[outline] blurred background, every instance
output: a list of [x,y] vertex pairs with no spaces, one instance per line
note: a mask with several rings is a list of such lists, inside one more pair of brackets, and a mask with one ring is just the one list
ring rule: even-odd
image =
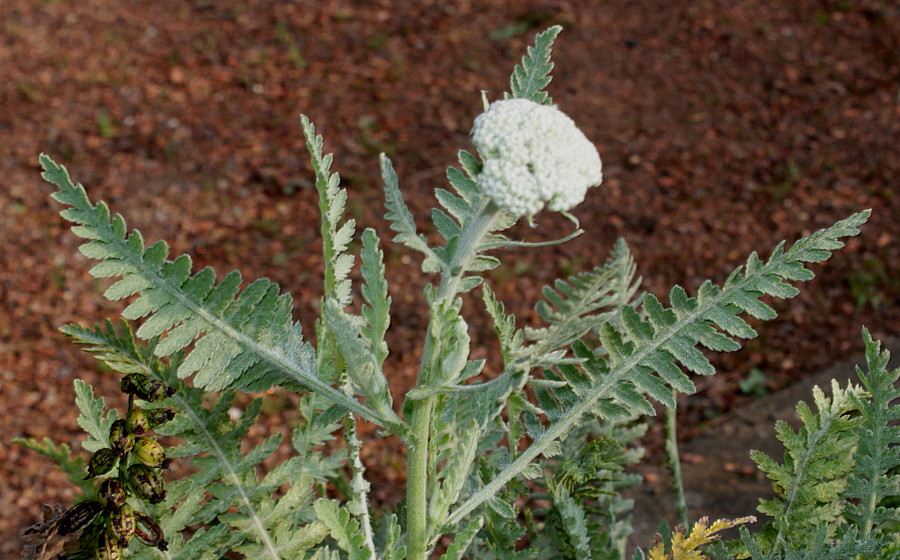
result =
[[[2,0],[0,6],[0,413],[0,555],[19,551],[18,531],[39,519],[41,503],[69,505],[75,490],[40,456],[9,441],[16,437],[52,438],[81,450],[71,381],[82,377],[119,408],[118,382],[56,331],[67,322],[95,323],[125,307],[102,300],[105,283],[89,277],[90,262],[82,257],[39,176],[36,155],[45,151],[67,167],[96,200],[106,200],[151,242],[165,238],[177,254],[189,252],[197,266],[214,265],[220,275],[236,267],[249,279],[266,276],[294,295],[296,316],[311,334],[321,292],[317,200],[298,117],[306,113],[317,126],[349,192],[348,216],[382,234],[394,302],[388,367],[398,399],[413,383],[425,315],[418,256],[388,242],[377,157],[383,151],[393,159],[406,200],[423,232],[434,234],[428,216],[445,170],[470,143],[472,121],[482,109],[481,92],[496,100],[508,87],[509,74],[539,30],[560,23],[550,95],[597,146],[604,163],[605,180],[575,212],[587,234],[561,247],[505,253],[488,280],[523,324],[536,321],[531,309],[545,283],[603,263],[614,240],[623,235],[634,252],[645,289],[663,297],[675,283],[693,292],[706,277],[720,282],[755,249],[766,254],[781,239],[792,241],[859,210],[872,207],[874,215],[861,234],[824,266],[796,299],[776,305],[780,319],[759,326],[760,336],[738,353],[715,358],[721,374],[698,381],[700,393],[680,400],[683,438],[694,436],[706,422],[815,373],[859,350],[863,323],[879,338],[900,332],[900,196],[898,192],[900,125],[900,10],[895,2],[867,0],[540,1],[350,1]],[[404,477],[400,446],[388,439],[368,446],[364,457],[375,478],[374,497],[388,501]],[[516,238],[537,241],[561,237],[572,227],[563,217],[548,214],[512,230]],[[497,357],[496,345],[476,299],[466,302],[478,356]],[[293,397],[276,392],[267,403],[268,418],[253,436],[288,428]],[[645,444],[652,450],[660,435],[652,430]]]

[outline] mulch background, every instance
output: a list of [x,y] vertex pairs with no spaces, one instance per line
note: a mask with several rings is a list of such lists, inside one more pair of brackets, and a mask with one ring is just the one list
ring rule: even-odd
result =
[[[527,323],[541,285],[602,262],[616,237],[628,239],[647,290],[663,297],[676,282],[692,291],[707,277],[719,282],[754,249],[766,254],[781,239],[795,240],[865,207],[874,211],[863,233],[817,272],[798,298],[775,306],[781,315],[736,354],[715,358],[721,374],[697,382],[702,391],[680,401],[686,438],[709,420],[752,400],[736,386],[754,367],[766,375],[768,391],[776,391],[860,349],[859,326],[866,324],[876,336],[896,335],[900,324],[900,194],[898,188],[900,14],[895,2],[820,0],[672,1],[353,1],[54,1],[8,0],[0,3],[0,434],[0,555],[19,551],[18,531],[38,519],[41,503],[69,503],[74,492],[44,459],[8,441],[16,437],[50,438],[76,446],[82,436],[74,417],[72,379],[82,377],[119,407],[116,382],[55,330],[68,322],[95,323],[123,308],[100,298],[106,283],[94,280],[39,176],[37,154],[47,152],[151,241],[169,240],[174,254],[191,253],[196,265],[241,270],[246,278],[269,277],[295,296],[296,316],[311,333],[320,289],[317,201],[297,116],[306,113],[317,125],[350,193],[348,214],[387,239],[376,154],[392,156],[408,203],[423,231],[434,233],[426,217],[459,147],[470,147],[468,135],[484,91],[494,100],[507,88],[509,73],[537,32],[556,23],[565,26],[554,51],[553,99],[599,147],[606,179],[575,212],[588,234],[564,246],[502,254],[506,266],[488,275],[499,296]],[[413,382],[425,312],[417,257],[385,240],[394,309],[388,366],[398,399]],[[374,496],[387,502],[403,481],[403,459],[395,442],[372,442],[365,456],[375,479]],[[540,215],[536,230],[520,224],[512,233],[523,240],[548,240],[565,234],[571,225],[558,215]],[[497,349],[475,300],[467,300],[477,354],[495,358]],[[277,394],[257,435],[284,427],[293,397]]]

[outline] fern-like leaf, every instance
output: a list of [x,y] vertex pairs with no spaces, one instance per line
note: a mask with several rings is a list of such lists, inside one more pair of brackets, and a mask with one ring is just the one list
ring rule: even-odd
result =
[[[481,559],[511,559],[524,560],[536,557],[536,551],[516,551],[516,543],[525,535],[525,530],[518,522],[519,511],[516,505],[516,500],[520,493],[528,491],[522,486],[514,489],[508,488],[498,493],[485,503],[485,507],[483,511],[484,527],[478,534],[471,546],[471,557]],[[469,491],[474,494],[478,493],[477,489],[495,477],[498,471],[498,464],[502,462],[502,457],[497,457],[491,456],[480,458],[476,469],[469,481]]]
[[511,79],[511,97],[527,99],[542,104],[552,104],[552,99],[543,90],[551,81],[550,73],[553,67],[551,60],[551,49],[554,41],[562,29],[560,26],[554,26],[537,35],[535,39],[535,45],[527,47],[527,55],[523,57],[521,65],[515,66]]
[[190,539],[186,541],[180,534],[172,532],[175,525],[165,521],[160,525],[167,538],[168,550],[164,553],[152,548],[146,547],[136,547],[136,551],[130,558],[137,560],[159,560],[163,554],[166,560],[220,560],[230,549],[235,543],[236,539],[230,538],[227,525],[219,525],[210,529],[202,528],[193,533]]
[[752,253],[745,265],[732,273],[721,288],[708,282],[701,285],[697,297],[690,297],[677,285],[670,293],[671,309],[666,309],[652,296],[645,297],[642,306],[649,320],[643,321],[636,310],[626,305],[622,310],[622,322],[629,341],[608,322],[599,333],[608,358],[597,357],[582,344],[573,344],[574,356],[583,362],[578,366],[564,365],[557,368],[566,386],[535,391],[539,404],[551,422],[549,428],[531,421],[533,444],[448,517],[448,523],[456,523],[524,470],[538,456],[558,447],[558,440],[568,434],[588,411],[594,411],[605,417],[627,417],[630,412],[653,414],[654,410],[642,394],[646,393],[663,403],[674,404],[674,398],[666,383],[678,390],[693,391],[693,385],[676,363],[696,373],[709,374],[715,371],[696,346],[700,345],[717,350],[734,350],[741,346],[734,338],[746,338],[755,334],[738,315],[742,310],[759,318],[770,318],[774,312],[759,300],[764,294],[776,297],[793,297],[798,290],[786,282],[808,280],[814,276],[803,264],[823,261],[835,250],[843,246],[841,238],[859,234],[858,227],[868,219],[870,211],[863,211],[798,241],[787,252],[780,243],[765,263]]
[[446,244],[433,250],[442,263],[445,275],[457,277],[461,287],[460,292],[468,291],[481,284],[482,275],[466,275],[471,272],[481,273],[499,266],[500,262],[497,258],[484,254],[486,251],[512,245],[508,238],[498,233],[512,226],[516,220],[508,213],[499,209],[481,190],[475,183],[480,164],[477,159],[462,149],[459,153],[459,159],[463,172],[450,166],[447,170],[447,178],[455,193],[442,189],[436,189],[435,194],[441,208],[432,209],[432,219],[438,232],[446,240]]
[[347,509],[342,507],[334,500],[318,499],[315,504],[315,510],[319,520],[326,526],[340,548],[346,552],[351,560],[375,560],[375,551],[366,547],[366,540],[357,521],[351,517],[350,513]]
[[881,351],[880,342],[873,340],[868,330],[863,329],[863,337],[866,349],[867,372],[857,366],[856,373],[867,393],[855,393],[852,397],[863,421],[856,429],[859,441],[848,486],[843,497],[849,500],[844,516],[860,527],[862,538],[869,538],[875,531],[894,532],[900,529],[900,453],[900,390],[896,383],[900,377],[900,367],[892,371],[886,369],[891,356],[887,350]]
[[843,502],[839,499],[847,484],[847,476],[853,465],[853,452],[857,439],[852,430],[859,421],[848,414],[853,410],[851,397],[854,388],[842,389],[833,381],[833,396],[829,400],[817,386],[813,390],[813,397],[818,410],[817,415],[803,402],[798,403],[797,412],[803,424],[796,432],[783,419],[776,424],[776,432],[786,448],[784,464],[779,464],[760,451],[751,451],[751,456],[774,483],[776,498],[760,501],[759,511],[773,517],[772,524],[776,532],[773,542],[764,536],[762,540],[765,549],[776,552],[784,550],[810,548],[814,542],[816,528],[827,527],[826,538],[830,540],[834,533],[836,523],[842,512]]
[[475,181],[481,165],[475,157],[463,150],[458,153],[462,171],[450,166],[447,171],[447,178],[456,193],[443,189],[436,189],[435,194],[441,208],[432,209],[432,218],[438,233],[447,241],[442,247],[430,248],[423,235],[417,234],[412,216],[406,207],[399,190],[396,174],[389,160],[382,154],[382,174],[385,182],[387,218],[391,223],[391,228],[399,234],[393,239],[425,254],[422,270],[429,273],[440,272],[452,279],[456,293],[469,291],[482,283],[481,275],[466,275],[471,272],[478,273],[493,269],[500,264],[499,260],[483,253],[498,248],[529,244],[513,242],[498,232],[508,229],[516,222],[515,217],[496,206],[477,186]]
[[425,255],[425,260],[422,266],[424,272],[437,272],[441,270],[443,265],[440,258],[432,251],[423,235],[417,233],[413,217],[406,205],[401,194],[396,173],[390,160],[384,153],[380,157],[381,171],[385,189],[385,206],[387,210],[385,217],[390,223],[391,229],[397,233],[393,240]]
[[322,405],[327,404],[321,396],[312,393],[300,399],[298,410],[305,421],[299,424],[293,431],[291,438],[292,445],[297,452],[297,457],[292,458],[276,467],[267,477],[272,479],[271,484],[282,484],[290,482],[292,477],[301,472],[313,479],[323,486],[336,477],[341,469],[347,462],[347,450],[338,450],[326,455],[319,450],[337,438],[333,434],[341,428],[341,420],[344,415],[336,406],[322,413]]
[[430,481],[436,487],[436,491],[430,492],[429,509],[429,521],[433,527],[441,527],[448,514],[450,507],[456,503],[463,488],[471,466],[475,460],[480,432],[479,428],[473,420],[468,426],[452,430],[453,436],[447,438],[446,454],[442,456],[437,456],[432,460],[431,464],[436,466],[438,462],[443,462],[443,467],[439,473],[433,474]]
[[363,232],[361,255],[362,264],[361,271],[364,282],[361,292],[366,303],[362,308],[361,312],[365,322],[361,334],[372,349],[376,365],[380,368],[389,352],[387,344],[384,339],[387,330],[390,324],[390,307],[393,300],[389,297],[382,252],[378,247],[378,238],[374,230],[368,229]]
[[441,560],[461,560],[466,551],[483,525],[484,522],[482,517],[476,517],[469,522],[462,530],[457,533],[453,541],[447,548],[446,552],[441,556]]
[[[558,378],[536,378],[528,375],[533,368],[547,368],[561,365],[567,375],[578,375],[571,367],[572,359],[566,357],[567,346],[606,323],[611,323],[621,329],[623,305],[641,300],[636,294],[641,279],[634,276],[636,270],[632,256],[624,240],[618,239],[607,263],[589,272],[570,277],[567,281],[557,280],[555,288],[544,287],[545,299],[536,306],[539,315],[549,324],[545,328],[516,330],[514,317],[505,313],[504,307],[487,285],[482,289],[486,308],[494,323],[494,328],[498,335],[504,360],[505,373],[495,380],[485,384],[496,402],[507,402],[513,407],[514,395],[526,383],[543,387],[537,392],[540,398],[551,396],[552,388],[566,387],[567,382]],[[510,442],[518,441],[524,434],[518,431],[519,414],[510,410],[508,426]],[[626,418],[629,413],[623,408],[619,417]],[[488,412],[482,425],[493,416]],[[530,345],[525,344],[526,337],[534,341]],[[693,387],[682,383],[681,390]],[[499,413],[498,407],[492,407],[493,413]],[[541,413],[540,408],[530,412]]]
[[515,315],[506,315],[503,303],[499,301],[490,286],[485,283],[482,288],[482,294],[486,309],[492,320],[500,345],[501,354],[505,364],[509,364],[524,345],[524,334],[515,328]]
[[343,307],[350,303],[351,284],[348,276],[355,259],[346,250],[353,237],[355,229],[355,220],[350,219],[341,223],[346,205],[347,193],[345,189],[340,188],[340,176],[330,171],[333,158],[332,154],[323,155],[323,137],[315,133],[315,127],[305,115],[301,115],[301,123],[316,180],[316,188],[319,194],[319,202],[321,217],[321,232],[323,239],[323,249],[322,254],[325,265],[324,284],[325,298],[335,298]]
[[[453,167],[448,167],[446,174],[449,184],[453,187],[455,194],[447,190],[437,188],[435,195],[443,210],[436,208],[432,210],[432,217],[436,228],[446,241],[446,245],[434,251],[448,266],[459,248],[459,244],[464,231],[471,228],[472,223],[485,218],[482,214],[490,200],[476,184],[477,175],[480,171],[481,165],[477,158],[464,150],[459,150],[458,158],[463,171]],[[490,226],[475,249],[476,253],[505,246],[510,241],[504,236],[496,233],[512,226],[516,221],[503,211],[492,214],[490,218]],[[475,254],[461,270],[451,271],[452,274],[462,274],[466,272],[483,272],[494,268],[500,264],[496,258],[481,254]]]
[[886,557],[876,556],[878,551],[877,544],[870,539],[859,538],[853,529],[844,535],[840,542],[834,542],[826,538],[827,527],[823,526],[815,530],[810,538],[812,542],[811,546],[798,549],[791,549],[780,552],[776,551],[765,553],[756,538],[749,533],[744,526],[740,527],[741,542],[746,548],[747,556],[752,560],[837,560],[866,559],[891,560],[896,556]]
[[583,506],[574,499],[565,486],[559,486],[554,493],[553,499],[554,503],[554,510],[559,517],[560,522],[554,526],[558,529],[551,534],[551,538],[556,537],[557,542],[566,553],[565,557],[574,560],[591,560],[591,543],[588,524],[588,516]]
[[76,404],[80,411],[77,422],[88,434],[88,438],[81,445],[86,451],[93,452],[110,447],[109,440],[109,432],[111,425],[119,418],[116,409],[111,409],[106,413],[105,399],[101,397],[95,397],[92,386],[76,378],[74,385]]
[[177,374],[183,378],[192,375],[197,386],[212,390],[235,388],[253,391],[288,382],[319,392],[346,409],[383,426],[390,423],[376,412],[332,387],[317,377],[315,354],[310,344],[303,340],[300,325],[291,319],[291,296],[279,293],[278,285],[262,278],[238,293],[241,277],[237,270],[227,274],[219,284],[215,284],[215,271],[206,267],[191,277],[191,260],[185,254],[171,261],[165,259],[169,250],[163,241],[145,249],[142,236],[135,230],[129,235],[123,218],[118,215],[110,221],[110,212],[105,204],[92,205],[83,187],[72,183],[66,170],[42,154],[43,177],[60,189],[52,195],[55,200],[70,207],[60,213],[64,218],[77,224],[72,232],[89,241],[81,247],[82,254],[102,261],[90,271],[96,277],[123,277],[107,290],[107,297],[119,299],[140,293],[140,297],[124,310],[123,317],[130,319],[147,318],[136,333],[145,340],[168,333],[153,350],[159,357],[170,356],[194,342],[194,348],[181,363]]
[[633,257],[624,239],[619,238],[614,245],[611,255],[607,262],[591,271],[569,277],[567,281],[557,280],[553,287],[545,286],[543,290],[545,300],[539,302],[535,307],[539,317],[549,325],[541,329],[525,328],[524,333],[525,338],[537,342],[524,348],[516,357],[527,359],[526,369],[537,367],[550,367],[555,364],[540,359],[549,353],[568,346],[588,333],[611,321],[617,324],[622,307],[634,301],[641,279],[637,276]]
[[[282,558],[303,558],[305,553],[321,543],[330,533],[322,523],[314,522],[298,525],[294,520],[301,510],[303,517],[309,516],[309,506],[314,498],[309,479],[300,477],[287,492],[276,501],[270,498],[263,498],[257,506],[257,519],[252,519],[242,515],[222,515],[219,519],[230,524],[236,532],[255,532],[253,524],[259,522],[269,529],[272,539],[272,545]],[[266,555],[268,551],[264,543],[250,541],[233,548],[234,551],[244,554],[246,558],[255,558]]]
[[[238,534],[230,532],[227,524],[219,524],[211,528],[197,527],[198,523],[205,521],[200,516],[203,509],[202,504],[207,498],[203,488],[189,489],[169,484],[169,500],[176,494],[179,506],[174,512],[163,504],[157,506],[141,505],[145,512],[158,520],[168,543],[166,558],[182,560],[196,559],[207,560],[218,560],[233,547],[240,544],[241,538]],[[132,557],[138,560],[159,560],[161,553],[157,550],[146,547],[138,547]],[[186,538],[182,533],[188,527],[192,528],[190,538]]]
[[463,381],[470,350],[470,338],[468,334],[468,325],[460,314],[462,302],[460,297],[451,302],[443,300],[432,306],[432,328],[428,335],[431,339],[429,343],[440,349],[435,354],[435,362],[427,364],[423,364],[422,383],[427,386],[437,386],[455,384]]
[[406,546],[401,544],[402,538],[402,532],[397,514],[384,514],[380,519],[379,529],[377,537],[380,537],[376,543],[376,550],[378,554],[378,560],[406,560]]
[[371,404],[380,415],[396,425],[401,425],[403,421],[391,410],[392,398],[377,355],[369,343],[362,335],[365,322],[360,318],[344,312],[336,300],[327,300],[323,313],[329,333],[335,337],[336,344],[346,366],[346,374],[364,396],[368,397]]
[[540,531],[550,537],[543,542],[551,547],[543,556],[554,557],[558,551],[563,559],[588,558],[595,560],[613,560],[624,556],[625,542],[630,531],[629,513],[634,503],[619,496],[619,491],[638,484],[640,476],[623,473],[625,466],[636,462],[641,453],[634,445],[636,438],[645,431],[612,422],[586,422],[580,426],[562,443],[560,453],[553,461],[541,461],[542,470],[547,472],[547,494],[532,494],[536,510],[540,502],[549,498],[553,505],[546,515],[537,510],[534,515],[544,521]]

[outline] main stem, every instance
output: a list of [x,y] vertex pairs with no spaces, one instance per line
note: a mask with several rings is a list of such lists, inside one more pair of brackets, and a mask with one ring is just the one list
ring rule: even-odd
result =
[[[408,448],[407,481],[407,543],[409,560],[423,560],[427,558],[431,529],[428,525],[428,463],[432,417],[436,396],[432,396],[411,402],[410,424],[413,444]],[[486,200],[476,215],[468,222],[461,233],[457,248],[442,275],[442,280],[432,305],[437,305],[440,301],[452,299],[458,294],[459,284],[468,265],[482,239],[489,232],[499,209],[492,201]],[[426,335],[418,378],[417,387],[428,387],[433,381],[437,355],[441,345],[432,343],[432,332],[434,317],[432,317]]]
[[410,420],[411,427],[414,437],[414,444],[408,449],[407,483],[407,502],[408,510],[407,518],[408,560],[421,560],[426,558],[428,542],[427,511],[427,490],[428,453],[431,417],[434,404],[433,397],[429,397],[415,403]]

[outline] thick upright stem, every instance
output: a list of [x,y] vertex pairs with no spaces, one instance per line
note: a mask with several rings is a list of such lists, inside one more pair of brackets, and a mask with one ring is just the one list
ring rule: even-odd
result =
[[428,451],[431,419],[434,403],[433,397],[429,397],[415,403],[410,422],[415,444],[408,449],[407,483],[408,539],[408,559],[413,560],[421,560],[426,558],[428,542],[427,512],[428,508],[427,497]]
[[[428,463],[431,425],[435,402],[433,396],[411,402],[412,408],[409,420],[413,437],[413,445],[408,448],[407,481],[407,543],[409,560],[426,560],[431,533],[428,523]],[[486,201],[479,211],[466,225],[462,232],[455,252],[444,273],[433,304],[456,297],[464,272],[482,240],[489,232],[499,209],[492,201]],[[429,324],[422,355],[417,387],[428,387],[433,381],[437,355],[441,345],[432,343],[432,332],[433,324]]]

